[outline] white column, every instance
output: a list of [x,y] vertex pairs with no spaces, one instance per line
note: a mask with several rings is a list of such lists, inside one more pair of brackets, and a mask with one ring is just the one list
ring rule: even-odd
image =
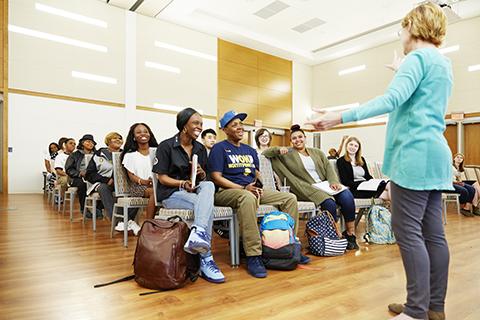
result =
[[137,103],[136,96],[136,50],[137,46],[136,41],[136,13],[126,10],[125,15],[125,86],[124,90],[125,94],[125,118],[124,120],[125,128],[129,128],[130,125],[133,124],[132,119],[135,119],[134,115]]
[[457,152],[462,153],[464,153],[464,128],[463,123],[462,121],[458,121],[457,124]]

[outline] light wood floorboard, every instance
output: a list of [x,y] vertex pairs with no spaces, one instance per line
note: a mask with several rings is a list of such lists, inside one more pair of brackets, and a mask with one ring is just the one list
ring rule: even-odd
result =
[[[290,272],[270,271],[266,279],[255,279],[247,274],[244,265],[237,269],[229,267],[228,241],[214,236],[214,257],[227,278],[227,283],[217,285],[208,283],[202,279],[181,289],[143,297],[137,294],[147,291],[132,281],[97,289],[92,286],[133,273],[131,265],[136,243],[134,235],[129,237],[129,248],[122,247],[122,235],[118,233],[111,240],[108,221],[99,221],[96,233],[92,232],[90,221],[83,227],[77,208],[74,222],[51,209],[42,195],[11,195],[0,198],[0,319],[233,319],[387,319],[391,317],[386,307],[390,302],[403,302],[405,298],[405,278],[397,246],[361,245],[361,250],[338,257],[325,258],[313,257],[308,269],[299,269]],[[446,229],[451,255],[449,287],[447,299],[447,319],[480,319],[480,217],[470,218],[458,216],[452,206],[449,211]],[[361,236],[363,228],[362,223],[357,233]],[[299,226],[303,234],[305,221]]]

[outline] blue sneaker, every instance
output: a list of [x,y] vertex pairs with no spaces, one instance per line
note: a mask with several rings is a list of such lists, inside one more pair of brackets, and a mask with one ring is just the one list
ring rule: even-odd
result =
[[200,276],[206,280],[213,283],[221,283],[225,282],[225,278],[223,274],[218,267],[213,259],[213,258],[210,254],[210,256],[203,258],[203,256],[200,260]]
[[310,258],[302,254],[301,253],[300,260],[298,263],[302,265],[308,264],[310,262]]
[[267,271],[260,256],[248,256],[247,259],[247,269],[249,273],[253,276],[257,278],[265,278],[267,275]]
[[202,228],[197,226],[193,226],[189,237],[187,241],[184,246],[184,251],[185,251],[191,254],[203,253],[207,253],[210,249],[211,238],[209,234]]

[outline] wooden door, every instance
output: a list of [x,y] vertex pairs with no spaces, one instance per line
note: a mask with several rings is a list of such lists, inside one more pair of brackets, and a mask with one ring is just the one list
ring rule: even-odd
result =
[[444,134],[449,146],[452,153],[452,155],[458,152],[457,143],[457,125],[447,125],[447,126],[446,130]]
[[472,165],[480,165],[480,123],[476,123],[472,124],[464,124],[464,142],[465,164]]

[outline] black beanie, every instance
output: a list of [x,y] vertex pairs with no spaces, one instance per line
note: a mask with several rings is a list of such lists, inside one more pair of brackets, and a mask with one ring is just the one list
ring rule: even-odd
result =
[[182,131],[188,121],[193,114],[198,113],[197,111],[192,108],[185,108],[177,114],[176,125],[177,129],[180,131]]

